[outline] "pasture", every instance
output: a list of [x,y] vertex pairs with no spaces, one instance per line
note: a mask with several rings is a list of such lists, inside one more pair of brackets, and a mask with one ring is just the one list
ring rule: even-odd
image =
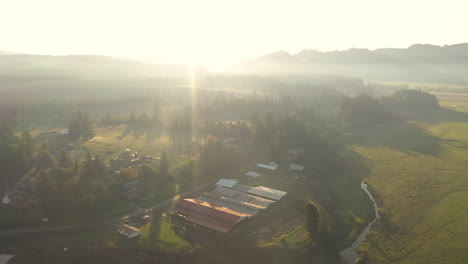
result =
[[127,148],[133,151],[140,151],[145,155],[155,155],[159,156],[163,151],[171,151],[171,142],[168,137],[161,135],[152,137],[145,134],[141,134],[134,132],[126,133],[125,126],[119,126],[115,127],[96,128],[95,132],[96,136],[82,145],[95,153],[105,156],[121,153]]
[[[419,123],[419,133],[392,133],[400,129],[383,129],[366,132],[367,139],[351,147],[361,158],[361,163],[370,170],[366,179],[379,205],[383,219],[376,223],[366,241],[360,249],[374,263],[468,263],[468,251],[462,246],[468,244],[468,233],[466,229],[468,225],[468,206],[466,202],[468,197],[468,138],[466,134],[468,123],[457,122],[429,125],[415,122],[411,124],[416,131]],[[402,122],[400,126],[408,126]],[[380,137],[387,140],[378,140]]]

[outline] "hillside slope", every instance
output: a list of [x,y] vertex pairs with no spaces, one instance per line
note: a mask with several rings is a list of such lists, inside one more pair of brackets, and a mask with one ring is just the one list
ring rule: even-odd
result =
[[358,77],[373,81],[427,82],[442,83],[468,83],[468,78],[465,73],[468,69],[468,43],[445,46],[421,45],[413,45],[406,49],[379,49],[375,50],[361,49],[351,49],[342,51],[324,52],[313,50],[304,50],[294,55],[283,51],[265,55],[254,60],[242,63],[232,68],[232,72],[243,73],[272,74],[303,74],[310,73],[343,75],[353,77]]
[[[6,55],[0,56],[0,71],[2,75],[15,75],[28,76],[32,75],[39,76],[60,76],[75,77],[98,78],[147,77],[186,77],[188,74],[188,69],[186,65],[168,65],[152,64],[118,58],[94,55],[76,55],[62,56],[40,55],[16,54],[12,55]],[[207,69],[197,66],[197,73],[207,73]]]

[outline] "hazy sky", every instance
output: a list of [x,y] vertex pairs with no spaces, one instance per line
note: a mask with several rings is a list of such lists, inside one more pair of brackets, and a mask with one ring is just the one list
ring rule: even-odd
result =
[[222,69],[228,65],[266,53],[278,50],[296,52],[303,49],[334,50],[354,47],[374,49],[384,47],[406,47],[414,43],[449,44],[468,42],[468,0],[416,0],[342,0],[294,0],[280,1],[234,0],[230,1],[216,0],[169,0],[165,1],[149,0],[78,0],[74,1],[60,0],[0,0],[0,50],[46,54],[97,54],[136,58],[151,58],[154,62],[169,63],[192,63],[203,64],[214,70]]

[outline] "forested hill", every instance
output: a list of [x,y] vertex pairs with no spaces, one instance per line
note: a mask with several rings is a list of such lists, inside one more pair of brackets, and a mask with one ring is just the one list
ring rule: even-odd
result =
[[[55,76],[78,77],[95,78],[136,77],[186,77],[188,74],[188,69],[186,65],[170,65],[152,64],[129,60],[111,57],[92,55],[78,55],[60,56],[40,55],[18,54],[2,54],[0,51],[0,71],[1,75],[42,76]],[[201,67],[197,67],[198,73],[207,73],[206,69]]]
[[466,74],[468,68],[468,43],[440,46],[416,44],[406,49],[379,49],[375,50],[361,49],[351,49],[343,51],[323,52],[312,50],[304,50],[296,54],[291,54],[281,51],[263,56],[251,61],[245,62],[232,68],[233,72],[241,73],[274,74],[300,74],[311,73],[344,75],[352,77],[358,77],[373,81],[414,82],[427,82],[468,84],[468,78]]
[[3,50],[0,50],[0,55],[12,55],[15,53],[7,51]]

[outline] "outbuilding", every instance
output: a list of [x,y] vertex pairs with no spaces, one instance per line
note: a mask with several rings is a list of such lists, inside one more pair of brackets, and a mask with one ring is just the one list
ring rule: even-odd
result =
[[137,228],[133,226],[128,225],[123,223],[120,223],[118,228],[118,232],[123,235],[129,237],[127,238],[132,238],[141,235],[140,230]]
[[277,170],[278,166],[276,163],[262,164],[264,163],[257,163],[256,166],[258,168],[262,169],[262,170],[274,173]]
[[304,166],[293,163],[291,163],[289,167],[289,170],[292,171],[300,172],[304,171]]
[[221,179],[215,184],[218,186],[229,188],[231,188],[237,184],[238,182],[238,180],[234,179]]
[[219,232],[226,233],[230,231],[235,228],[238,223],[251,215],[229,209],[229,208],[217,206],[211,204],[207,202],[195,199],[182,199],[177,205],[175,209],[178,213],[185,216],[186,220],[193,223]]
[[244,174],[247,176],[254,177],[254,178],[261,177],[262,175],[258,173],[253,171],[250,171]]

